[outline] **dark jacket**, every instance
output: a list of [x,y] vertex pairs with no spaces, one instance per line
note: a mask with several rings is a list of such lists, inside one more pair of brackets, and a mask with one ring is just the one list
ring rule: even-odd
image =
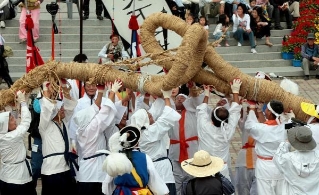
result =
[[302,45],[301,48],[301,53],[302,57],[307,59],[311,61],[313,61],[312,57],[317,57],[318,55],[318,45],[314,44],[314,47],[312,48],[309,47],[308,43],[306,43]]
[[211,176],[207,177],[199,178],[195,178],[189,181],[186,187],[186,195],[223,195],[223,189],[222,182],[218,178]]

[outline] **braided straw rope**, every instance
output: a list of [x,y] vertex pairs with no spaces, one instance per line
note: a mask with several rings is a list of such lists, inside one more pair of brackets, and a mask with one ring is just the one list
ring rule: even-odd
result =
[[[100,84],[120,78],[123,82],[125,87],[131,88],[134,91],[138,91],[138,87],[144,91],[156,95],[161,95],[160,89],[167,90],[185,83],[191,80],[202,84],[213,85],[219,91],[226,94],[231,93],[229,82],[236,78],[240,78],[243,83],[239,94],[249,99],[255,99],[262,102],[267,102],[273,99],[281,100],[284,104],[285,108],[289,107],[293,109],[296,115],[299,119],[306,120],[307,116],[300,110],[300,102],[311,102],[311,101],[284,91],[277,83],[264,80],[258,81],[258,90],[254,87],[256,82],[254,77],[244,74],[237,68],[232,66],[224,60],[216,52],[212,46],[207,46],[207,36],[205,30],[199,24],[188,25],[182,20],[174,16],[161,13],[155,13],[147,18],[141,28],[141,39],[143,48],[148,54],[142,57],[124,61],[115,64],[119,66],[126,66],[139,67],[148,63],[155,63],[169,70],[168,74],[164,76],[153,75],[148,77],[132,72],[123,72],[113,68],[113,65],[100,65],[92,63],[81,64],[73,62],[69,63],[64,63],[53,61],[49,61],[44,65],[38,67],[26,74],[15,82],[9,90],[0,90],[0,108],[12,103],[14,103],[15,97],[14,92],[20,89],[24,90],[28,93],[33,89],[41,86],[44,81],[48,80],[54,84],[54,89],[58,91],[57,77],[62,78],[78,79],[83,81],[87,81]],[[184,38],[181,45],[177,50],[164,51],[155,38],[154,33],[159,26],[174,31]],[[200,66],[204,60],[212,71],[204,70]],[[152,58],[151,62],[140,63],[141,59]],[[176,51],[176,54],[170,53]]]

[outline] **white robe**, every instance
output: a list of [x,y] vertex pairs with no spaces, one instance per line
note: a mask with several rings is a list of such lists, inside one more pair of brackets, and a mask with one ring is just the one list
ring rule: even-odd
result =
[[222,171],[221,172],[224,176],[230,179],[230,177],[228,169],[227,162],[229,158],[229,148],[230,142],[235,132],[238,121],[240,117],[240,113],[242,106],[235,102],[233,102],[229,110],[229,114],[228,123],[225,123],[224,127],[225,131],[220,127],[217,127],[212,124],[211,118],[207,111],[209,106],[205,103],[203,103],[197,107],[197,125],[199,140],[199,150],[203,150],[207,151],[210,155],[219,157],[223,159],[225,163]]
[[[107,141],[112,134],[112,132],[105,132],[107,128],[111,125],[114,120],[116,113],[116,109],[114,104],[108,99],[101,107],[101,111],[95,103],[89,107],[81,111],[76,113],[74,117],[74,122],[77,124],[78,128],[76,131],[77,139],[77,143],[79,151],[78,153],[79,157],[79,170],[77,173],[77,181],[82,182],[98,182],[102,183],[106,177],[106,173],[102,171],[102,166],[106,156],[104,155],[97,157],[85,160],[83,159],[95,155],[97,150],[104,150],[108,147],[106,145]],[[88,118],[89,122],[85,121],[85,118]]]
[[284,176],[285,180],[282,195],[315,195],[319,194],[319,150],[305,151],[301,151],[303,152],[297,151],[289,152],[289,148],[290,144],[287,142],[282,142],[278,148],[274,156],[274,162],[277,167]]
[[[272,158],[281,142],[286,140],[287,138],[286,132],[284,124],[276,125],[268,125],[263,123],[259,123],[256,116],[254,111],[250,110],[245,124],[245,128],[249,131],[252,137],[256,140],[255,149],[256,154],[262,157],[267,158]],[[282,188],[283,176],[279,171],[272,160],[266,160],[257,158],[255,172],[257,180],[257,184],[258,194],[264,194],[268,195],[270,192],[274,195],[281,194],[280,190]]]
[[[154,195],[164,195],[169,193],[169,191],[165,183],[160,176],[156,170],[151,158],[146,154],[147,169],[149,174],[149,181],[147,185],[149,189],[153,192]],[[103,193],[107,195],[111,195],[115,189],[114,178],[108,175],[107,175],[103,183],[102,188]]]
[[[47,98],[40,99],[41,110],[39,128],[39,132],[41,136],[42,140],[42,152],[44,157],[51,154],[56,153],[61,153],[65,152],[65,143],[61,133],[59,129],[56,125],[52,120],[51,116],[56,108],[55,104],[51,103]],[[43,163],[41,169],[41,173],[45,175],[51,175],[64,172],[70,169],[65,160],[64,155],[58,155],[43,159]],[[77,104],[77,101],[64,98],[63,103],[64,101],[64,107],[65,117],[63,121],[67,129],[67,123],[70,119],[73,113],[73,111]],[[71,146],[68,147],[71,148]]]
[[[0,174],[0,180],[7,183],[18,184],[24,184],[32,181],[32,177],[30,175],[25,162],[26,156],[26,149],[24,143],[24,136],[28,129],[30,125],[31,119],[31,115],[28,108],[24,102],[21,107],[21,121],[15,130],[8,132],[5,134],[0,134],[0,155],[1,159]],[[0,125],[1,126],[6,128],[9,121],[0,121],[6,123],[6,125]],[[8,129],[5,130],[8,131]]]
[[[155,123],[151,125],[146,129],[142,131],[141,137],[139,142],[139,146],[141,151],[149,156],[154,161],[158,159],[163,157],[167,157],[166,143],[164,139],[163,139],[167,133],[175,124],[175,122],[179,121],[180,117],[182,116],[173,109],[171,107],[165,106],[164,110],[160,116],[155,122]],[[155,167],[159,174],[161,176],[165,183],[175,183],[175,182],[172,170],[172,166],[168,158],[160,161],[154,162]]]

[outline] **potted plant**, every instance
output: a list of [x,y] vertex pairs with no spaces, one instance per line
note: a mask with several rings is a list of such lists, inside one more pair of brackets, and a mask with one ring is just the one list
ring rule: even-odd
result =
[[282,58],[286,60],[293,59],[293,49],[294,49],[292,45],[291,44],[290,45],[288,41],[290,37],[291,36],[285,35],[287,36],[284,36],[282,43],[282,50],[281,48],[282,53],[281,51]]
[[300,47],[296,47],[294,50],[294,59],[292,61],[293,66],[296,67],[301,67],[302,63],[302,62],[301,48]]

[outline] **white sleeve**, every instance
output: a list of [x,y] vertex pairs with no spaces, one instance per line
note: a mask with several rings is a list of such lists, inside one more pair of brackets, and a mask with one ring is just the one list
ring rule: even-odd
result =
[[105,58],[107,58],[106,50],[107,52],[106,44],[100,51],[98,54],[98,57]]
[[149,179],[148,186],[150,189],[154,194],[155,195],[164,195],[169,193],[169,190],[166,185],[162,178],[160,176],[155,168],[154,164],[151,159],[148,155],[146,155],[147,167],[147,168],[149,175]]
[[108,195],[109,195],[113,194],[113,190],[114,191],[116,187],[114,183],[114,178],[110,176],[107,174],[105,179],[102,183],[102,190],[103,194]]
[[286,168],[285,163],[286,165],[287,160],[288,159],[286,159],[284,154],[288,153],[289,152],[290,144],[289,142],[281,142],[281,143],[278,148],[275,154],[274,153],[273,161],[276,166],[279,170],[279,171],[283,173]]
[[62,120],[67,123],[68,122],[69,122],[73,114],[74,110],[77,105],[78,102],[76,100],[64,98],[63,100],[64,104],[65,118]]
[[235,133],[236,127],[238,123],[240,117],[240,113],[242,106],[235,102],[232,102],[231,106],[229,110],[229,116],[227,126],[227,130],[226,132],[228,141],[232,139],[233,134]]
[[55,108],[55,104],[51,102],[45,97],[44,97],[40,99],[40,103],[41,111],[40,116],[39,129],[40,131],[44,131],[48,128],[47,127],[52,119],[52,115]]
[[254,111],[252,110],[250,110],[245,124],[245,128],[255,140],[257,140],[261,139],[264,135],[263,131],[265,124],[261,123],[259,123]]
[[126,48],[122,47],[122,53],[121,51],[122,55],[122,58],[125,59],[129,59],[130,57],[128,53],[125,49]]
[[162,139],[167,133],[175,124],[181,118],[180,114],[170,107],[169,106],[165,106],[163,112],[160,117],[156,120],[154,124],[151,125],[148,129],[143,131],[143,138],[147,139],[150,142],[155,142]]
[[22,105],[21,103],[21,121],[20,123],[14,131],[11,131],[5,134],[5,136],[1,139],[6,140],[12,140],[19,139],[24,136],[24,135],[27,131],[29,128],[31,121],[31,114],[26,104],[27,103],[23,103]]
[[203,132],[210,132],[210,128],[208,127],[211,127],[212,122],[207,111],[208,109],[208,105],[205,103],[203,103],[197,107],[197,113],[196,111],[197,121],[197,125],[198,129],[196,130]]
[[247,21],[246,27],[247,31],[249,29],[251,29],[250,26],[250,16],[247,14],[245,14],[246,21]]
[[222,32],[221,27],[222,29],[222,24],[220,23],[218,25],[217,23],[217,27],[216,25],[214,32],[213,33],[213,35],[215,35],[219,32]]
[[238,16],[237,18],[235,14],[232,15],[233,25],[233,32],[236,32],[239,24],[239,21]]
[[136,97],[135,106],[135,110],[143,109],[148,110],[150,109],[150,106],[144,103],[144,98],[145,96],[143,95],[138,96]]

